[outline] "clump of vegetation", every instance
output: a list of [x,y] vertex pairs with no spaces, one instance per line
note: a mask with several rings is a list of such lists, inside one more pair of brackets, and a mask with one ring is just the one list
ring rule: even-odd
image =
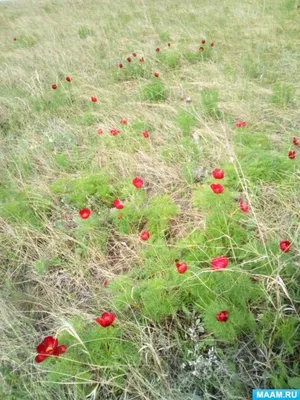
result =
[[201,98],[203,111],[204,115],[209,116],[216,118],[220,117],[220,111],[218,107],[219,95],[218,91],[216,90],[203,90],[201,93]]
[[[261,4],[254,0],[250,6],[238,2],[239,19],[223,4],[175,9],[170,0],[160,3],[159,13],[149,1],[141,8],[139,3],[125,1],[121,7],[109,1],[101,11],[96,3],[86,1],[79,9],[59,1],[31,8],[0,2],[4,57],[0,58],[1,73],[0,154],[0,292],[1,336],[0,398],[9,400],[22,399],[69,399],[146,400],[247,399],[254,387],[299,388],[298,288],[299,274],[299,144],[297,110],[300,105],[294,82],[297,68],[295,29],[283,29],[283,22],[295,19],[295,8],[290,1],[267,9],[270,19],[261,19]],[[204,31],[214,19],[215,37],[208,40]],[[253,36],[253,26],[264,36]]]
[[18,36],[15,41],[15,46],[18,48],[30,48],[34,47],[37,43],[37,39],[33,36],[23,35],[25,34]]
[[86,38],[91,36],[95,36],[95,31],[89,27],[85,25],[82,25],[78,30],[78,34],[81,40],[82,39],[86,39]]
[[283,106],[287,105],[291,103],[292,103],[295,91],[293,85],[281,82],[276,82],[273,86],[272,90],[273,90],[272,98],[272,102],[278,105]]
[[196,50],[184,50],[182,53],[183,57],[190,63],[195,63],[203,61],[205,61],[211,58],[213,53],[213,45],[204,43],[206,44],[199,45],[201,46]]
[[51,187],[53,193],[61,197],[67,203],[80,209],[86,205],[89,200],[98,203],[111,204],[113,197],[113,188],[109,184],[109,179],[105,172],[102,173],[94,174],[85,174],[85,176],[75,177],[73,179],[63,178],[54,181]]
[[43,228],[43,218],[41,218],[47,211],[51,209],[51,200],[39,194],[37,195],[29,188],[26,190],[17,190],[9,186],[3,186],[0,191],[0,197],[1,201],[0,210],[0,216],[8,222],[28,225],[30,227]]
[[141,62],[137,59],[133,57],[129,57],[131,61],[129,63],[126,59],[125,61],[120,63],[118,67],[112,70],[112,74],[114,79],[117,81],[127,81],[145,77],[149,76],[149,71],[148,73],[147,67],[144,62]]
[[141,95],[143,100],[151,101],[155,102],[164,101],[167,97],[167,90],[161,78],[153,77],[149,83],[142,86],[141,91]]
[[170,69],[173,69],[180,66],[180,54],[177,53],[177,52],[171,50],[167,51],[159,52],[157,56],[160,63]]
[[164,31],[165,32],[161,32],[159,36],[161,41],[164,42],[169,42],[170,40],[170,34],[168,32]]
[[185,136],[191,136],[192,130],[192,129],[196,124],[197,121],[195,117],[192,112],[190,112],[187,110],[182,109],[182,110],[179,111],[176,118],[179,125],[182,131],[184,137]]

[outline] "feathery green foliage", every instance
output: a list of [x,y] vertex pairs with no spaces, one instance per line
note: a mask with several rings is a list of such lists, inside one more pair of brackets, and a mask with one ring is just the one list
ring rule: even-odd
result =
[[[285,388],[299,387],[299,337],[298,333],[299,265],[299,125],[299,57],[295,57],[299,47],[298,10],[294,1],[264,2],[207,2],[201,6],[194,0],[188,4],[169,2],[117,2],[107,1],[102,9],[96,2],[73,3],[44,0],[31,6],[20,0],[17,8],[13,2],[0,2],[1,45],[0,120],[0,286],[1,342],[0,397],[4,399],[79,399],[136,400],[246,399],[254,387]],[[68,348],[64,354],[35,363],[36,347],[45,337],[52,335]],[[104,328],[94,320],[106,311],[116,313],[114,324]],[[212,259],[219,256],[228,257],[228,266],[220,271],[211,269]],[[224,180],[213,179],[212,172],[217,167],[225,171]],[[223,184],[224,190],[221,194],[212,193],[211,183]],[[134,177],[141,177],[145,184],[139,190],[131,183]],[[80,208],[90,208],[91,214],[87,220],[79,217]],[[228,320],[222,322],[216,319],[220,311],[228,311]],[[282,252],[280,241],[290,241],[290,252]],[[247,213],[239,207],[241,199],[250,206]],[[149,240],[141,240],[140,235],[146,229],[150,234]],[[185,273],[176,269],[180,263],[188,264]],[[122,201],[123,208],[116,209],[114,199]],[[246,127],[235,126],[236,121],[246,121]],[[294,160],[287,157],[291,150],[297,152]],[[120,130],[119,135],[110,134],[113,128]]]

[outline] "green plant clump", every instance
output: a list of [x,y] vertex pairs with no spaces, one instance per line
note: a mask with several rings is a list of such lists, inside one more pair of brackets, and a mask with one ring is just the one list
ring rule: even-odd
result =
[[167,97],[167,91],[165,86],[162,80],[159,78],[153,77],[149,83],[143,86],[142,85],[141,91],[142,99],[154,102],[164,101]]

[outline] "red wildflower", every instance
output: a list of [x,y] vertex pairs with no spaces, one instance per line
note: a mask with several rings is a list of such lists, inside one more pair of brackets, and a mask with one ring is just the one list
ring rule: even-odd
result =
[[57,89],[57,85],[55,84],[54,84],[51,86],[53,90],[56,90]]
[[18,39],[15,37],[14,36],[13,41],[16,41]]
[[67,82],[71,82],[72,80],[73,79],[69,76],[67,76],[66,79]]
[[110,129],[110,135],[115,136],[116,136],[121,132],[117,129],[113,128],[114,129]]
[[123,64],[121,62],[119,65],[119,68],[123,68]]
[[146,241],[150,238],[150,233],[147,231],[143,231],[142,233],[141,231],[140,238],[141,240]]
[[142,62],[144,62],[144,57],[141,57],[139,61]]
[[200,51],[204,51],[204,47],[201,46],[199,49]]
[[95,103],[98,101],[97,97],[91,96],[91,101]]
[[211,42],[210,45],[212,48],[214,46],[214,42]]
[[294,151],[289,151],[288,156],[290,159],[295,159],[296,156],[296,152]]
[[279,245],[281,250],[286,253],[290,251],[290,249],[291,243],[288,241],[281,241]]
[[182,263],[176,263],[176,267],[178,272],[179,273],[181,274],[186,272],[187,270],[187,264],[184,262],[180,262]]
[[157,77],[159,77],[159,73],[158,72],[154,72],[154,76]]
[[244,121],[237,121],[235,125],[237,128],[246,127],[247,123]]
[[227,257],[225,256],[219,256],[215,258],[214,258],[210,261],[211,267],[212,270],[216,270],[225,269],[227,266],[229,261]]
[[124,206],[121,200],[117,199],[116,198],[113,202],[114,207],[118,209],[123,209]]
[[137,177],[136,177],[132,180],[132,184],[137,188],[141,188],[142,187],[144,183],[142,179]]
[[215,194],[220,194],[224,191],[224,187],[220,184],[211,184],[210,186],[212,190]]
[[90,217],[91,213],[91,210],[87,208],[84,208],[80,210],[79,213],[79,214],[82,219],[86,219]]
[[135,57],[138,55],[134,52],[133,54],[132,52],[132,56]]
[[131,58],[129,56],[126,60],[129,62],[131,62]]
[[95,318],[95,321],[103,327],[107,327],[113,324],[114,321],[116,317],[117,316],[113,313],[105,312],[100,316],[102,317]]
[[120,123],[123,125],[127,125],[128,122],[127,119],[121,119]]
[[160,52],[160,48],[156,48],[156,52]]
[[51,336],[46,336],[48,337],[45,337],[42,343],[38,345],[36,349],[38,354],[35,358],[36,363],[40,363],[50,356],[58,357],[61,354],[65,353],[67,349],[66,345],[62,345],[58,346],[58,339]]
[[145,138],[149,138],[150,135],[149,134],[145,129],[144,131],[143,129],[142,134],[144,137]]
[[109,283],[108,279],[107,281],[106,279],[103,284],[104,287],[106,287]]
[[228,319],[229,311],[223,310],[225,311],[219,311],[221,312],[217,313],[216,317],[217,321],[222,322],[226,322]]
[[99,135],[103,134],[103,131],[100,127],[97,131],[97,132]]
[[216,179],[223,179],[225,175],[224,171],[221,169],[214,169],[212,173],[213,177]]
[[171,45],[170,41],[168,44],[168,47],[172,46]]
[[241,199],[239,203],[240,205],[240,209],[241,211],[246,213],[247,212],[249,211],[249,205],[246,203]]
[[300,146],[300,143],[298,138],[294,137],[293,137],[292,141],[295,146]]
[[202,44],[205,44],[206,42],[206,40],[202,40]]

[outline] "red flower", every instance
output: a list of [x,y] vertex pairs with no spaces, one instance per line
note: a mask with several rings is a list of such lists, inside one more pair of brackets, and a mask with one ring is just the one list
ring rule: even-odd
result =
[[214,42],[211,42],[210,45],[212,48],[214,46]]
[[84,208],[80,210],[79,213],[79,214],[82,219],[86,219],[90,217],[91,213],[91,210],[87,208]]
[[97,97],[91,96],[91,101],[95,103],[98,101]]
[[36,363],[40,363],[50,356],[58,357],[61,354],[65,353],[67,349],[66,345],[62,345],[58,346],[58,339],[51,336],[46,336],[48,337],[45,337],[42,343],[38,345],[36,349],[38,354],[35,358]]
[[159,73],[158,72],[154,72],[154,76],[157,77],[159,77]]
[[105,312],[100,316],[102,317],[95,318],[95,321],[103,327],[107,327],[113,324],[114,321],[116,317],[117,316],[113,313]]
[[121,213],[118,217],[118,219],[122,219],[123,217],[123,215]]
[[200,51],[204,51],[204,47],[201,46],[199,49]]
[[103,134],[103,131],[100,127],[97,131],[97,132],[99,135]]
[[225,269],[227,266],[229,261],[227,257],[225,256],[219,256],[215,258],[214,258],[210,261],[211,267],[212,270],[216,270]]
[[132,52],[132,56],[135,57],[138,55],[134,52],[133,54]]
[[288,156],[290,159],[295,159],[296,156],[296,152],[294,151],[289,151]]
[[143,231],[142,233],[141,231],[140,238],[141,240],[146,241],[150,238],[150,233],[147,231]]
[[116,198],[113,202],[114,207],[118,209],[123,209],[124,206],[121,200],[117,199]]
[[290,249],[291,243],[288,241],[281,241],[279,245],[280,245],[280,249],[284,252],[286,253],[290,251]]
[[16,41],[18,39],[15,37],[14,36],[13,41]]
[[249,210],[249,205],[242,200],[241,199],[239,203],[240,205],[240,210],[243,212],[247,213]]
[[205,44],[206,42],[206,40],[202,40],[202,44]]
[[243,127],[247,127],[245,126],[247,125],[245,121],[237,121],[235,125],[237,128]]
[[142,179],[137,177],[136,177],[132,180],[132,184],[137,188],[141,188],[142,187],[144,183]]
[[69,76],[67,76],[66,79],[67,82],[71,82],[72,80],[73,79]]
[[160,48],[156,48],[156,52],[160,52]]
[[123,125],[127,125],[128,122],[127,119],[121,119],[120,123]]
[[221,169],[214,169],[212,173],[213,177],[216,179],[223,179],[225,174],[223,170]]
[[145,138],[149,138],[150,135],[149,134],[145,129],[144,131],[143,129],[142,134],[144,137]]
[[129,56],[126,60],[129,62],[131,62],[131,58]]
[[171,45],[170,41],[168,44],[168,47],[172,46]]
[[220,194],[224,191],[224,187],[220,184],[211,184],[210,186],[212,190],[215,194]]
[[144,62],[144,57],[141,57],[139,61],[142,62]]
[[216,317],[217,321],[222,322],[226,322],[228,319],[229,311],[223,310],[225,311],[219,311],[221,312],[217,313]]
[[294,137],[293,137],[292,141],[295,146],[300,146],[300,143],[298,138]]
[[107,281],[106,279],[103,284],[104,287],[106,287],[109,283],[108,279]]
[[113,128],[114,129],[110,129],[110,135],[115,136],[116,136],[121,132],[117,129]]
[[54,84],[51,86],[53,90],[56,90],[57,89],[57,85],[55,84]]
[[176,263],[176,267],[178,272],[179,273],[181,274],[186,272],[187,270],[187,264],[184,262],[180,263]]
[[119,65],[119,68],[123,68],[123,64],[121,62]]

